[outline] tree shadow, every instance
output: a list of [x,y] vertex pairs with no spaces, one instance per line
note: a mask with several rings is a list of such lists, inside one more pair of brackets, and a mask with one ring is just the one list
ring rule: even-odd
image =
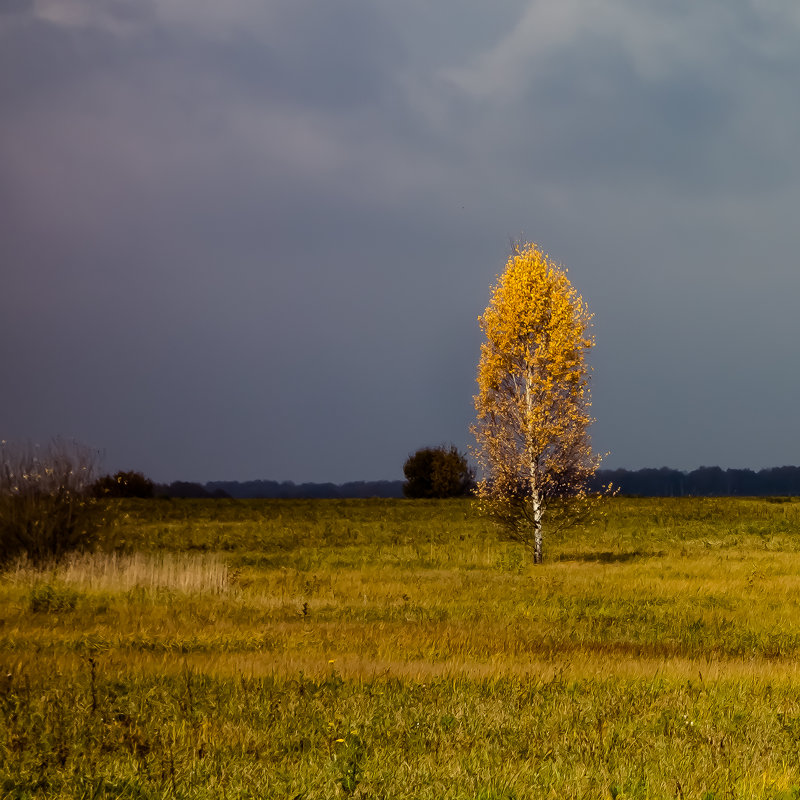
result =
[[593,552],[561,553],[556,559],[561,562],[586,562],[609,563],[623,563],[635,560],[656,557],[662,557],[667,554],[663,551],[654,551],[634,550],[621,552],[605,551]]

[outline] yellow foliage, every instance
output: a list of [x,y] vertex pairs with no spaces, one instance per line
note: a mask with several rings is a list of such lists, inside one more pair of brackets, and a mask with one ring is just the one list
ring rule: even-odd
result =
[[593,316],[562,270],[534,244],[517,245],[492,292],[490,303],[479,322],[486,336],[478,366],[477,422],[473,429],[477,442],[477,455],[484,474],[477,488],[483,510],[505,525],[512,537],[534,548],[534,561],[542,561],[541,529],[544,512],[559,526],[584,513],[592,501],[585,487],[600,463],[591,450],[588,429],[593,421],[590,415],[589,370],[585,357],[595,341],[589,332]]

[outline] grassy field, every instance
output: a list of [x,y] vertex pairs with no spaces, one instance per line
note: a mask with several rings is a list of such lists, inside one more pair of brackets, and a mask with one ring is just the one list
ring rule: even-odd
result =
[[596,524],[545,541],[545,565],[533,568],[518,545],[502,542],[466,501],[128,501],[111,538],[115,552],[98,553],[40,572],[20,564],[4,573],[0,585],[0,798],[439,798],[800,798],[800,502],[735,499],[615,500]]

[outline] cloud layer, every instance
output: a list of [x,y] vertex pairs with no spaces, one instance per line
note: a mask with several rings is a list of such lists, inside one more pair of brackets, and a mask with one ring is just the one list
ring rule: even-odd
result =
[[563,264],[596,314],[595,441],[613,466],[763,466],[798,462],[792,410],[799,383],[791,367],[797,323],[797,167],[800,12],[786,2],[657,3],[610,0],[544,2],[401,4],[347,0],[334,6],[298,0],[210,2],[194,0],[17,0],[0,11],[0,232],[3,285],[0,350],[6,380],[0,403],[3,439],[75,436],[105,449],[110,468],[140,468],[158,479],[246,479],[343,480],[398,477],[408,451],[444,440],[468,445],[479,339],[476,321],[513,238],[535,239]]

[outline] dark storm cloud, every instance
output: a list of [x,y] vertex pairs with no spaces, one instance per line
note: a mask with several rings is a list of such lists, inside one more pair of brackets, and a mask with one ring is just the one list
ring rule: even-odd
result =
[[[478,129],[479,147],[495,145],[514,166],[547,180],[616,183],[656,181],[674,191],[737,191],[785,181],[795,168],[786,162],[788,137],[780,131],[797,133],[800,121],[793,105],[781,106],[793,94],[792,81],[800,66],[798,57],[774,45],[780,55],[771,56],[770,48],[742,31],[709,31],[702,12],[669,17],[640,4],[630,14],[633,32],[619,31],[604,15],[619,4],[605,2],[574,13],[572,36],[564,43],[548,43],[546,34],[535,35],[547,18],[546,6],[534,4],[515,32],[475,66],[450,73],[467,100],[472,125]],[[660,36],[648,33],[660,26],[665,30]],[[643,42],[635,37],[641,27]],[[564,37],[563,27],[553,26]]]
[[800,283],[793,266],[798,188],[794,149],[800,124],[795,96],[800,20],[787,6],[720,3],[673,6],[612,0],[512,3],[488,11],[482,3],[260,2],[34,0],[0,14],[0,200],[4,266],[0,350],[8,385],[0,400],[1,439],[73,435],[106,449],[110,468],[139,468],[159,479],[267,478],[313,480],[396,477],[409,450],[448,439],[467,445],[479,338],[476,321],[513,236],[532,237],[563,262],[597,315],[596,440],[617,464],[695,466],[701,462],[755,467],[797,459],[786,435],[797,379],[784,367],[799,332],[791,305]]

